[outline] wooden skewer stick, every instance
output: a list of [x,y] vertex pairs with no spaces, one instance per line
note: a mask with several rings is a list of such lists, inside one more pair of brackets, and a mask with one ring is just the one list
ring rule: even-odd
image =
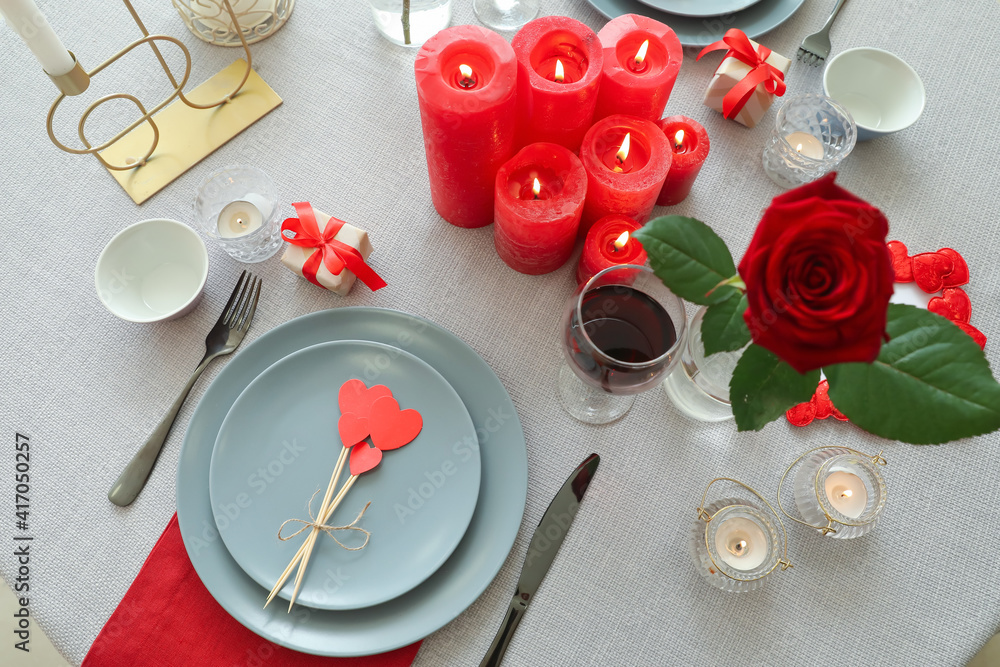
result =
[[[318,515],[320,523],[325,523],[324,516],[334,490],[338,482],[350,450],[345,447],[341,451],[327,489]],[[266,607],[282,587],[300,554],[307,544],[311,546],[319,529],[314,528],[307,537],[292,563],[285,570],[272,590],[264,606]],[[301,578],[301,572],[299,578]]]

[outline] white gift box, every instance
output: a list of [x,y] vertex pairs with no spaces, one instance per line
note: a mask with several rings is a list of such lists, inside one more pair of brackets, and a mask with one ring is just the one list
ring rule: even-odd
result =
[[[752,71],[751,67],[734,56],[729,56],[722,61],[708,86],[704,100],[706,106],[723,113],[723,97]],[[758,85],[734,120],[752,129],[765,114],[773,102],[774,96],[765,89],[764,83]],[[765,62],[787,75],[791,62],[788,58],[772,51]],[[760,44],[749,40],[755,52]]]
[[[356,280],[355,274],[345,267],[338,275],[333,275],[321,261],[315,278],[324,288],[341,296],[346,296],[350,291]],[[365,262],[373,251],[367,232],[345,222],[334,238],[334,239],[358,250]],[[304,264],[313,253],[318,252],[317,248],[307,248],[288,244],[281,258],[282,263],[293,272],[304,278],[302,271]],[[314,209],[317,224],[321,232],[325,230],[332,217]]]

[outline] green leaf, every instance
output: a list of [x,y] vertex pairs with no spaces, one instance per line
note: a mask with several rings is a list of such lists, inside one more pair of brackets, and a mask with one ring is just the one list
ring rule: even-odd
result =
[[847,363],[824,368],[830,384],[830,397],[838,408],[862,429],[883,437],[916,444],[936,444],[990,432],[1000,428],[1000,384],[994,379],[984,354],[972,339],[948,320],[923,309],[901,304],[889,304],[887,329],[890,340],[882,346],[879,356],[873,364]]
[[[707,224],[692,218],[673,215],[660,217],[650,221],[634,234],[647,252],[654,272],[676,295],[693,303],[707,305],[722,302],[738,291],[733,285],[718,285],[736,275],[736,268],[731,255],[723,240]],[[705,296],[718,286],[710,296]]]
[[706,355],[711,355],[717,352],[739,350],[750,342],[751,334],[743,318],[743,313],[748,309],[748,302],[746,294],[734,295],[724,301],[709,306],[704,316],[701,326],[701,334]]
[[750,345],[743,354],[737,364],[730,383],[730,395],[733,411],[739,431],[760,430],[765,424],[778,418],[790,407],[810,400],[819,382],[820,372],[816,370],[801,374],[768,350],[757,345]]

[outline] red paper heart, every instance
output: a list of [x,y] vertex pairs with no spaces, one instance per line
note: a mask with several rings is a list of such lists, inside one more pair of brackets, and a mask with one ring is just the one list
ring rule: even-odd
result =
[[955,324],[972,338],[979,345],[981,349],[984,349],[987,339],[985,335],[975,327],[965,322],[955,322]]
[[786,418],[793,426],[803,427],[808,425],[814,420],[816,413],[814,405],[809,401],[794,406],[786,411]]
[[368,388],[362,380],[352,379],[344,383],[339,390],[338,403],[342,414],[351,413],[362,419],[369,419],[371,408],[374,402],[382,397],[392,395],[390,390],[385,385],[378,385]]
[[971,302],[966,292],[960,288],[945,288],[940,297],[932,297],[928,303],[928,310],[954,322],[968,323],[971,318]]
[[412,441],[418,434],[422,428],[422,418],[418,411],[412,409],[400,410],[397,401],[390,397],[382,397],[375,401],[372,406],[369,421],[373,445],[384,452],[400,448]]
[[937,253],[921,253],[912,257],[912,271],[915,282],[924,291],[928,293],[936,293],[944,287],[945,278],[954,270],[954,262],[951,257]]
[[378,466],[382,459],[382,453],[379,449],[369,446],[366,442],[359,445],[350,450],[349,464],[351,475],[357,476],[369,471]]
[[913,282],[914,279],[911,260],[909,256],[907,247],[901,241],[889,241],[887,245],[892,257],[892,263],[896,282],[904,283]]
[[970,277],[968,266],[963,257],[956,250],[949,248],[942,248],[937,253],[950,258],[953,262],[953,271],[945,277],[944,284],[944,288],[953,287],[958,287],[969,283]]
[[845,415],[836,408],[829,396],[829,381],[824,379],[819,384],[811,401],[815,407],[817,419],[825,419],[831,416],[840,421],[847,421],[848,419]]
[[351,447],[359,443],[369,435],[369,429],[368,420],[359,417],[351,413],[343,413],[338,422],[338,430],[344,447]]

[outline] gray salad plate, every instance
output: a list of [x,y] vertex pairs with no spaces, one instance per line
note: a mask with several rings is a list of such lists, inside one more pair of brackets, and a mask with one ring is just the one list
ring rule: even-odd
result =
[[[481,470],[478,454],[458,463],[452,447],[476,440],[475,429],[460,397],[439,373],[418,358],[394,347],[366,341],[336,341],[307,347],[276,362],[250,383],[233,404],[220,429],[211,462],[209,488],[219,531],[229,552],[249,576],[268,591],[306,537],[307,531],[283,542],[276,531],[288,519],[299,519],[282,529],[284,537],[293,534],[317,514],[340,452],[338,392],[343,383],[354,378],[388,387],[402,409],[415,409],[423,419],[422,429],[408,445],[384,453],[378,466],[358,478],[326,525],[350,525],[368,501],[372,503],[356,525],[372,533],[364,549],[346,550],[325,534],[317,537],[296,603],[319,609],[354,609],[380,604],[412,589],[438,569],[452,553],[466,531],[477,502]],[[333,533],[348,548],[365,544],[364,534],[346,530]],[[295,583],[292,575],[278,595],[290,600]],[[341,473],[337,490],[345,484],[351,472]]]
[[730,14],[745,9],[761,0],[639,0],[644,4],[652,8],[674,15],[690,17],[706,17]]
[[[177,479],[177,510],[180,530],[191,562],[210,593],[235,619],[259,635],[294,650],[325,656],[360,656],[388,651],[418,641],[450,622],[480,596],[502,566],[515,540],[523,514],[527,487],[527,460],[523,433],[511,399],[491,368],[457,336],[425,319],[392,310],[346,307],[301,316],[264,334],[236,354],[206,390],[190,420],[180,455]],[[319,610],[297,606],[289,613],[278,604],[262,609],[262,595],[267,592],[241,569],[220,539],[209,491],[210,458],[223,420],[241,392],[269,366],[288,355],[310,346],[336,340],[367,340],[391,345],[415,355],[437,370],[459,394],[476,428],[482,473],[477,505],[468,529],[452,556],[429,578],[411,591],[380,605],[348,611]],[[477,443],[454,444],[452,451],[456,465],[472,459]]]

